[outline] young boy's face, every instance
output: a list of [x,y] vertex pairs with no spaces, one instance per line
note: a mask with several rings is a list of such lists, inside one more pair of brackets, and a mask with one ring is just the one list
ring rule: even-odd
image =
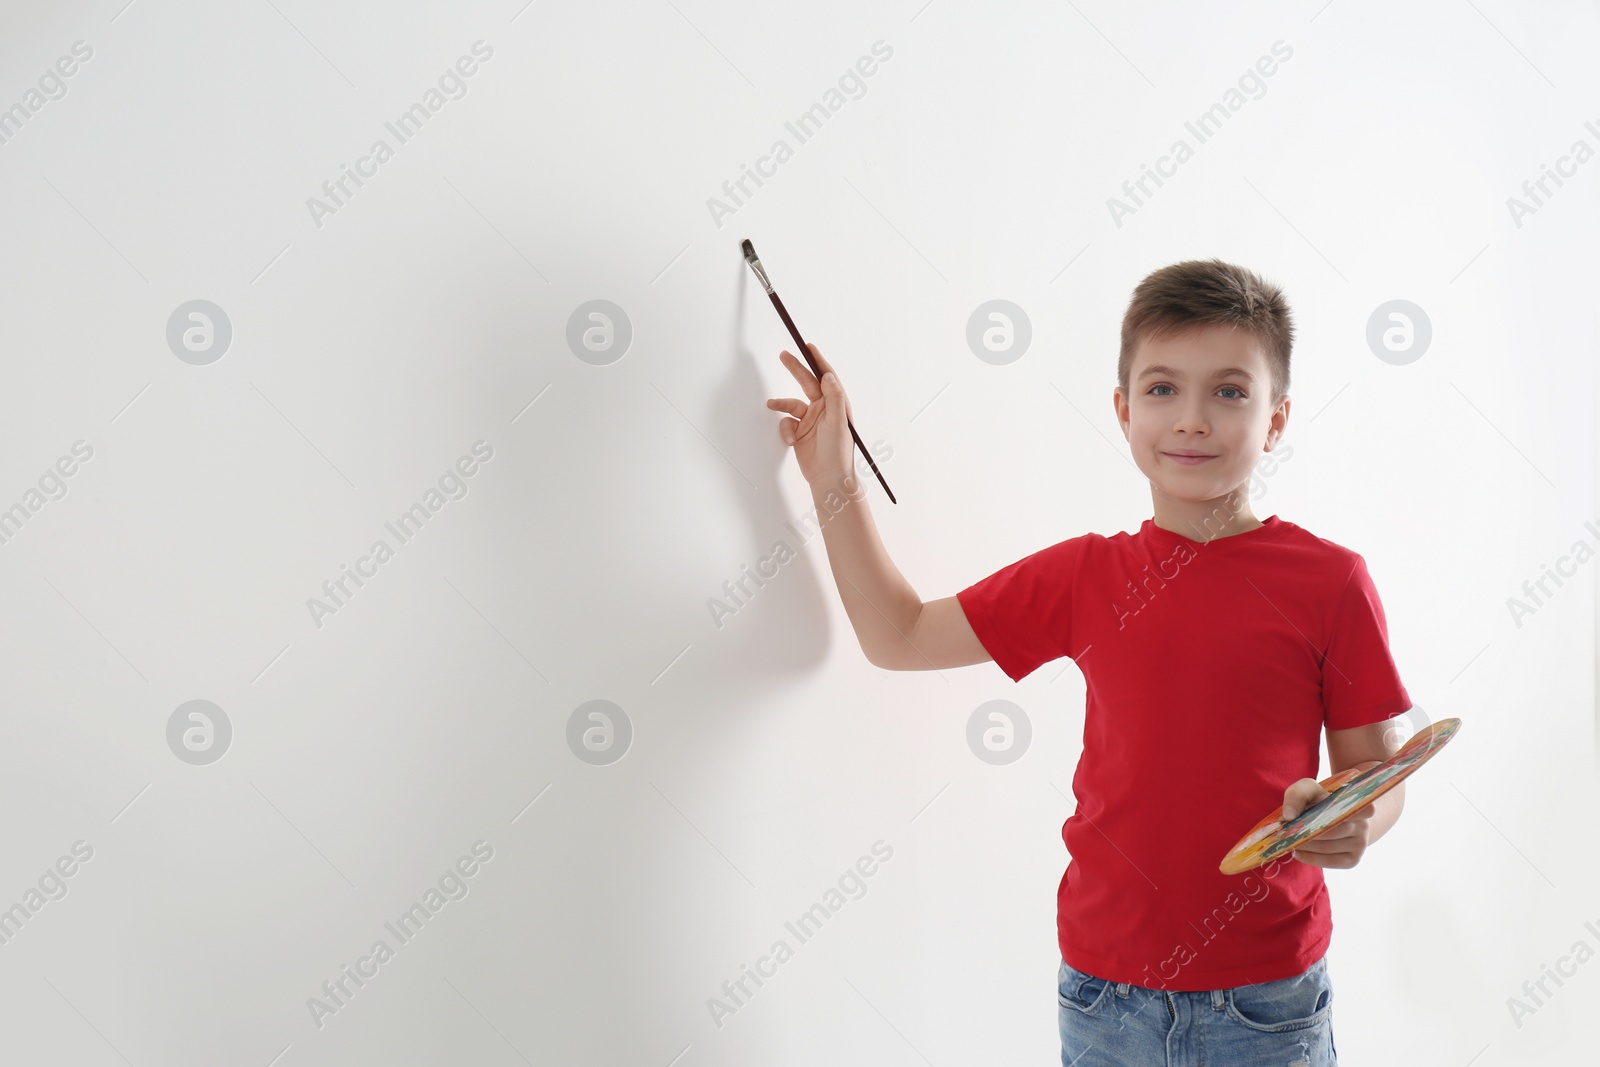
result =
[[[1249,480],[1263,452],[1280,438],[1288,417],[1289,397],[1273,405],[1271,371],[1260,342],[1252,333],[1223,326],[1207,326],[1159,339],[1140,340],[1129,373],[1128,395],[1118,386],[1115,395],[1116,410],[1136,464],[1151,482],[1154,490],[1176,502],[1211,505],[1232,498]],[[1210,458],[1184,459],[1182,453],[1197,453]]]

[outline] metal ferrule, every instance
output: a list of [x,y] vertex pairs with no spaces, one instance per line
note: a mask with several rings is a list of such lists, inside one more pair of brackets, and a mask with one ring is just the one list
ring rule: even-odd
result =
[[747,261],[764,287],[766,294],[771,295],[774,291],[773,287],[766,274],[758,258],[750,257]]

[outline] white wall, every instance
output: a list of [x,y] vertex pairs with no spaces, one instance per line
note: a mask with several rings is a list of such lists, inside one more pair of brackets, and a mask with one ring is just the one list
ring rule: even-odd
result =
[[[801,328],[840,368],[863,440],[893,450],[869,504],[899,567],[929,600],[1067,535],[1137,528],[1151,504],[1110,413],[1119,319],[1138,278],[1175,259],[1221,255],[1284,285],[1298,321],[1287,463],[1255,505],[1364,553],[1384,599],[1401,676],[1430,718],[1462,717],[1458,740],[1410,786],[1404,818],[1355,870],[1331,872],[1338,1043],[1349,1062],[1565,1064],[1587,1046],[1600,969],[1591,962],[1519,1027],[1507,1001],[1600,927],[1590,821],[1596,800],[1595,559],[1518,626],[1506,601],[1595,532],[1595,159],[1519,224],[1506,202],[1581,141],[1600,148],[1591,5],[1305,3],[1218,6],[622,3],[110,3],[8,5],[0,23],[0,106],[16,104],[78,40],[94,52],[0,149],[7,226],[0,250],[0,507],[18,503],[77,441],[93,454],[0,548],[2,907],[18,902],[77,841],[94,851],[0,950],[4,1060],[85,1064],[1045,1064],[1057,1056],[1054,900],[1083,714],[1082,676],[1065,660],[1014,686],[993,666],[901,675],[865,663],[834,590],[822,540],[790,532],[811,503],[764,399],[798,394],[775,354],[791,343],[737,251],[751,237]],[[721,1027],[706,1006],[879,840],[894,851],[849,903]],[[1034,736],[1022,759],[991,767],[966,747],[968,716],[996,698],[1025,708]],[[1011,364],[980,361],[964,340],[969,316],[992,298],[1024,308],[1033,341]],[[1364,340],[1369,316],[1393,298],[1424,309],[1432,345],[1406,366],[1380,361]],[[591,699],[622,707],[633,731],[623,759],[594,767],[568,746],[568,720]],[[633,336],[622,358],[596,366],[567,345],[568,320],[596,298],[622,308]],[[197,698],[221,707],[233,731],[222,759],[191,765],[167,741],[174,712]],[[167,342],[168,319],[197,298],[221,307],[233,334],[220,359],[186,363]],[[411,943],[385,929],[480,840],[494,852]],[[384,529],[480,441],[494,453],[407,545]],[[405,144],[385,128],[480,39],[493,53]],[[881,40],[893,54],[806,144],[785,129]],[[1204,145],[1184,129],[1280,42],[1293,53]],[[707,602],[782,539],[798,554],[719,628]],[[383,537],[396,552],[336,613],[315,623],[306,602]],[[319,1027],[306,1002],[382,938],[394,957]],[[1180,137],[1195,154],[1120,226],[1106,203]],[[382,137],[394,152],[335,212],[314,220],[308,201]],[[716,220],[707,202],[782,138],[793,153],[731,216]]]

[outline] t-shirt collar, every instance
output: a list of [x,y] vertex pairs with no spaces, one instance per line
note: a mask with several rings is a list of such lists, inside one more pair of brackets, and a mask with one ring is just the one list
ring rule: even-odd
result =
[[1140,537],[1171,547],[1186,545],[1193,549],[1234,544],[1247,544],[1273,538],[1283,531],[1283,524],[1276,513],[1262,520],[1261,526],[1241,533],[1215,538],[1209,541],[1203,541],[1170,531],[1156,525],[1153,518],[1145,519],[1140,528]]

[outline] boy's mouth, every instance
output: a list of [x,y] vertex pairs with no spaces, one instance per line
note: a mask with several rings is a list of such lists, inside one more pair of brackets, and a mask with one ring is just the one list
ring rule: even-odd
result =
[[1165,456],[1177,462],[1189,465],[1200,464],[1218,456],[1187,449],[1161,453]]

